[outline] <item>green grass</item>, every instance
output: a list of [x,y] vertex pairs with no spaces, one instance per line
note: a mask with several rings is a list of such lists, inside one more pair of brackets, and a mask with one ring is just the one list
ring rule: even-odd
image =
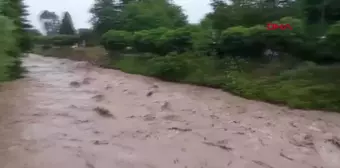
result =
[[147,73],[149,72],[148,71],[147,58],[133,57],[131,57],[127,56],[129,57],[124,57],[124,58],[115,63],[111,63],[113,64],[112,66],[121,70],[128,73],[134,74],[151,75]]

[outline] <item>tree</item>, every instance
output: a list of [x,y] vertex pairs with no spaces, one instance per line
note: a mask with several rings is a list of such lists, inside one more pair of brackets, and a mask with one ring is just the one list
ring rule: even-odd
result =
[[121,23],[121,19],[120,15],[121,11],[119,9],[121,8],[118,6],[112,1],[114,0],[96,0],[93,6],[90,10],[91,15],[92,13],[92,17],[90,21],[92,24],[95,32],[100,36],[108,31],[112,29],[114,29],[118,30],[122,28]]
[[59,17],[53,12],[51,12],[46,10],[42,12],[39,17],[42,24],[44,28],[46,34],[49,36],[58,34],[60,25]]
[[187,23],[187,16],[183,12],[181,8],[168,0],[152,0],[154,1],[146,0],[123,0],[116,2],[111,1],[113,0],[96,0],[94,5],[90,11],[93,16],[91,20],[95,32],[96,32],[100,35],[112,29],[116,30],[120,30],[135,31],[146,29],[151,29],[161,27],[175,28],[185,26]]
[[327,23],[332,24],[333,24],[340,20],[340,1],[332,0],[325,0],[325,7],[324,12],[325,10],[325,16],[324,16],[327,22]]
[[82,28],[80,29],[78,29],[78,33],[80,42],[86,46],[93,46],[99,43],[95,35],[94,34],[93,30],[92,29]]
[[65,13],[61,22],[60,28],[59,30],[59,34],[69,35],[73,35],[76,34],[76,33],[73,23],[71,16],[68,12],[65,12]]
[[[6,64],[7,72],[9,73],[9,77],[13,79],[18,78],[20,77],[23,70],[21,67],[21,61],[19,57],[23,54],[20,54],[29,50],[31,46],[31,40],[26,30],[27,29],[31,27],[26,19],[27,14],[26,10],[26,6],[24,5],[22,0],[3,0],[1,4],[0,5],[0,15],[2,15],[12,21],[13,25],[12,31],[12,35],[11,35],[14,42],[14,45],[6,50],[6,55],[13,58],[10,64]],[[0,26],[6,26],[4,25],[0,24],[2,25]],[[7,24],[6,22],[3,24]],[[9,36],[6,37],[10,38]]]
[[327,29],[328,25],[333,24],[340,20],[340,1],[336,0],[300,0],[302,4],[302,11],[304,14],[305,21],[308,27],[309,31],[311,35],[324,35]]
[[14,59],[7,54],[8,50],[12,50],[14,48],[15,44],[15,40],[14,35],[13,33],[15,29],[15,25],[13,23],[9,18],[2,15],[0,15],[0,25],[1,23],[0,30],[0,34],[2,38],[0,40],[1,47],[0,48],[0,61],[1,59],[0,66],[0,79],[1,81],[7,79],[8,79],[8,76],[3,72],[6,72],[8,67],[6,65]]
[[184,14],[182,8],[172,3],[167,0],[158,0],[156,1],[141,1],[131,2],[126,5],[123,11],[123,18],[125,22],[124,25],[124,30],[133,31],[158,28],[158,27],[175,28],[182,27],[187,25],[187,16]]
[[27,7],[21,0],[20,5],[21,22],[21,29],[22,37],[19,43],[20,43],[20,46],[23,51],[23,52],[27,52],[29,50],[33,47],[33,40],[29,35],[28,29],[29,30],[33,27],[29,22],[27,19],[27,17],[29,14],[27,11]]
[[292,0],[232,0],[228,4],[226,0],[213,0],[211,4],[213,8],[213,12],[208,15],[212,21],[213,26],[215,29],[222,30],[234,26],[242,25],[247,27],[274,21],[286,16],[290,16],[300,18],[300,9],[298,5],[299,0],[294,1]]
[[13,20],[13,22],[15,26],[16,27],[15,32],[17,38],[17,45],[21,51],[25,52],[31,48],[31,39],[29,39],[28,32],[27,34],[26,30],[31,28],[33,26],[31,26],[26,18],[28,14],[26,9],[27,7],[23,2],[22,0],[4,0],[3,3],[3,10],[0,11],[3,15],[8,17]]

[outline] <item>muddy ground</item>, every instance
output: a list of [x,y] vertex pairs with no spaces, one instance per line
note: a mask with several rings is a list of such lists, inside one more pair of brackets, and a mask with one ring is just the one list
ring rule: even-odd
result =
[[34,55],[24,58],[24,65],[29,71],[26,78],[3,84],[0,89],[0,168],[7,168],[340,168],[340,114],[327,112],[294,110],[265,103],[243,99],[216,89],[164,82],[146,77],[128,74],[118,71],[93,67],[84,62],[76,62],[63,59],[48,58]]

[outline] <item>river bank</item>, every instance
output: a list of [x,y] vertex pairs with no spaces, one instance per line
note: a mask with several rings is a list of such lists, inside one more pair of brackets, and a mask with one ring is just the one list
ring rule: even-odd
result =
[[113,69],[119,69],[127,73],[138,74],[155,77],[167,81],[185,83],[221,89],[228,92],[248,99],[259,100],[275,104],[282,105],[297,109],[302,109],[332,111],[340,111],[340,82],[337,77],[340,70],[340,65],[319,65],[312,62],[301,62],[287,58],[266,64],[262,64],[258,62],[249,62],[230,60],[220,60],[209,57],[203,57],[190,53],[168,56],[156,56],[141,54],[122,54],[118,59],[114,55],[110,60],[110,55],[103,49],[99,47],[91,47],[89,48],[79,48],[75,49],[69,48],[54,48],[36,52],[44,55],[71,59],[76,60],[86,60],[97,66]]

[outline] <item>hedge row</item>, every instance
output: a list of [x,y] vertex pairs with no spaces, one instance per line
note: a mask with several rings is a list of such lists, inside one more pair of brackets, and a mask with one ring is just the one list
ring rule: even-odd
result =
[[107,50],[116,51],[121,51],[129,47],[133,47],[137,52],[152,53],[159,55],[166,55],[172,52],[183,53],[189,51],[194,51],[201,54],[208,54],[217,53],[220,57],[231,56],[238,56],[250,58],[263,58],[265,51],[269,50],[282,54],[286,54],[306,60],[320,62],[335,62],[340,61],[340,46],[339,30],[340,23],[333,25],[330,29],[325,38],[311,39],[304,31],[301,21],[297,19],[287,17],[273,23],[281,23],[290,24],[294,30],[269,30],[263,25],[256,26],[248,28],[240,26],[236,27],[232,27],[220,33],[220,36],[216,36],[216,32],[203,29],[198,26],[189,26],[176,29],[159,28],[150,30],[145,30],[132,33],[132,32],[112,30],[106,33],[102,36],[101,43]]
[[46,46],[50,45],[59,46],[71,46],[79,42],[80,41],[80,37],[77,35],[58,35],[54,36],[36,36],[34,40],[35,42],[35,44],[46,45]]
[[182,52],[190,51],[194,49],[198,51],[206,51],[210,46],[213,42],[213,40],[208,32],[198,27],[194,26],[188,26],[180,28],[174,30],[165,28],[160,28],[148,30],[144,30],[133,33],[124,31],[119,31],[113,30],[109,31],[102,36],[101,43],[107,50],[112,50],[121,51],[128,47],[132,47],[139,52],[154,53],[160,55],[165,55],[171,52],[184,53]]

